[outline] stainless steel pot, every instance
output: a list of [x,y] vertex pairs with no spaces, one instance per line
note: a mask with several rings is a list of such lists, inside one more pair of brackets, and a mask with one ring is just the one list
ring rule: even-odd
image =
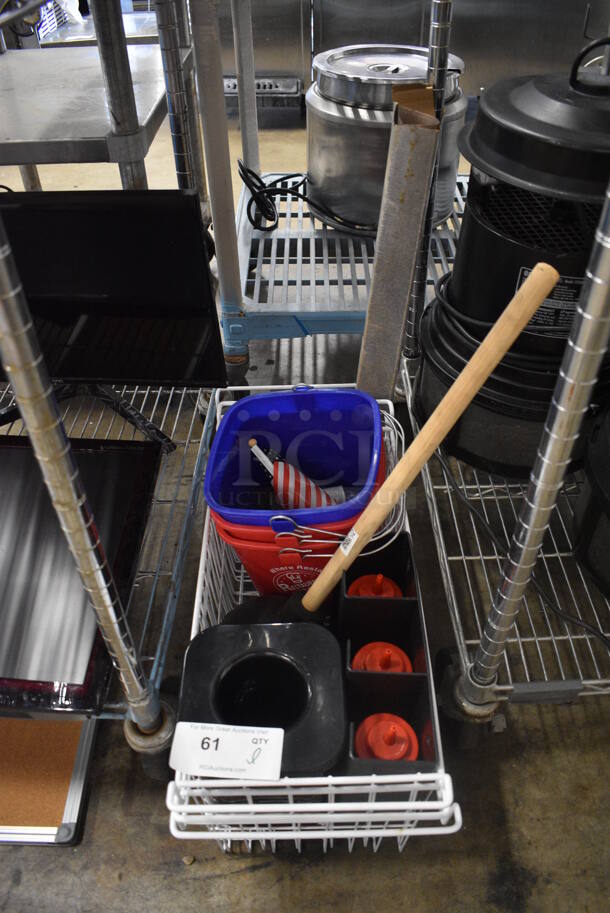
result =
[[[316,55],[313,62],[315,81],[306,93],[308,148],[308,194],[313,202],[356,224],[375,226],[378,221],[392,120],[392,87],[397,84],[426,81],[428,49],[414,46],[360,45],[335,49]],[[459,57],[450,54],[447,79],[445,109],[440,138],[439,169],[434,212],[435,223],[444,220],[451,214],[458,159],[457,137],[464,122],[467,101],[459,87],[459,76],[465,66]]]

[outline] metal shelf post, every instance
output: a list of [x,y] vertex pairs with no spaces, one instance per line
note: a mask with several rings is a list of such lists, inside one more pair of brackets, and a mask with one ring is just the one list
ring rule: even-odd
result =
[[259,174],[260,164],[258,137],[255,66],[254,57],[251,5],[250,0],[231,0],[231,9],[235,50],[239,113],[243,159],[246,166]]
[[25,191],[41,191],[42,188],[37,167],[35,164],[26,164],[19,166],[20,175],[23,183]]
[[[211,220],[201,133],[201,125],[197,97],[196,75],[192,63],[184,72],[187,92],[186,99],[186,106],[187,128],[191,152],[193,172],[196,188],[201,202],[204,225],[208,227]],[[178,44],[182,52],[192,53],[192,42],[187,0],[174,0],[174,4],[178,34],[177,35]]]
[[188,86],[182,62],[179,25],[176,0],[156,0],[155,6],[168,105],[168,112],[178,186],[181,189],[198,189],[195,173],[196,164],[194,159],[188,119]]
[[[409,299],[405,346],[406,358],[416,358],[419,354],[419,325],[426,295],[430,241],[433,228],[433,218],[435,191],[438,173],[439,153],[438,149],[429,192],[428,208],[422,233],[419,252]],[[442,121],[446,77],[449,53],[449,44],[451,28],[452,0],[431,0],[428,58],[428,82],[433,86],[435,113],[440,125]]]
[[[115,136],[139,136],[140,129],[127,50],[120,0],[91,0],[91,11],[94,22],[104,82],[107,96],[109,115]],[[144,159],[135,155],[132,161],[119,161],[119,168],[123,188],[144,190],[148,188]]]
[[244,311],[239,265],[230,162],[227,115],[225,108],[223,74],[216,0],[193,0],[190,4],[193,50],[203,131],[204,145],[218,269],[223,328],[225,332],[225,352],[228,361],[243,362],[247,360],[248,346],[238,342],[228,343],[227,326]]
[[156,732],[162,719],[158,693],[153,690],[146,676],[127,622],[124,610],[83,488],[35,333],[31,316],[4,227],[0,219],[0,353],[5,373],[9,379],[35,454],[60,523],[97,617],[98,626],[120,678],[132,719],[143,732]]

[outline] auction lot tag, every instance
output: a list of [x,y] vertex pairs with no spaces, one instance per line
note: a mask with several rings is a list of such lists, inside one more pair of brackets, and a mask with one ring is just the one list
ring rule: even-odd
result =
[[177,722],[169,762],[173,769],[192,776],[207,776],[254,780],[279,780],[283,746],[284,730],[279,728],[250,727],[208,723],[188,722]]

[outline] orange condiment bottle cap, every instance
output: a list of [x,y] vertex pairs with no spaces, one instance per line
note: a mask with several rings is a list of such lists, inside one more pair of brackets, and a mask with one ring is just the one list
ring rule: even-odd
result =
[[348,590],[348,596],[372,597],[399,598],[403,596],[401,589],[394,581],[382,574],[373,574],[359,577],[351,584]]
[[356,730],[354,747],[356,755],[360,758],[376,759],[389,761],[404,760],[417,760],[419,749],[417,737],[412,727],[402,718],[393,714],[383,713],[377,713],[365,718]]
[[409,657],[399,646],[386,642],[370,642],[359,649],[352,661],[352,669],[356,671],[380,672],[409,673],[413,671]]

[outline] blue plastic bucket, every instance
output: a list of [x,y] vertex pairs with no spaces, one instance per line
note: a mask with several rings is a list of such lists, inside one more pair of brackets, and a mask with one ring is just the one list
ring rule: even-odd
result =
[[[346,520],[362,512],[375,490],[382,446],[382,424],[378,404],[371,396],[360,391],[300,387],[295,390],[254,395],[238,401],[227,410],[216,433],[210,452],[204,484],[205,497],[212,510],[231,523],[250,525],[269,525],[272,518],[280,513],[290,517],[299,524],[312,526]],[[343,503],[324,508],[283,510],[270,506],[270,481],[265,472],[252,457],[248,442],[253,436],[262,447],[273,450],[323,487],[338,485],[359,488],[358,493]]]

